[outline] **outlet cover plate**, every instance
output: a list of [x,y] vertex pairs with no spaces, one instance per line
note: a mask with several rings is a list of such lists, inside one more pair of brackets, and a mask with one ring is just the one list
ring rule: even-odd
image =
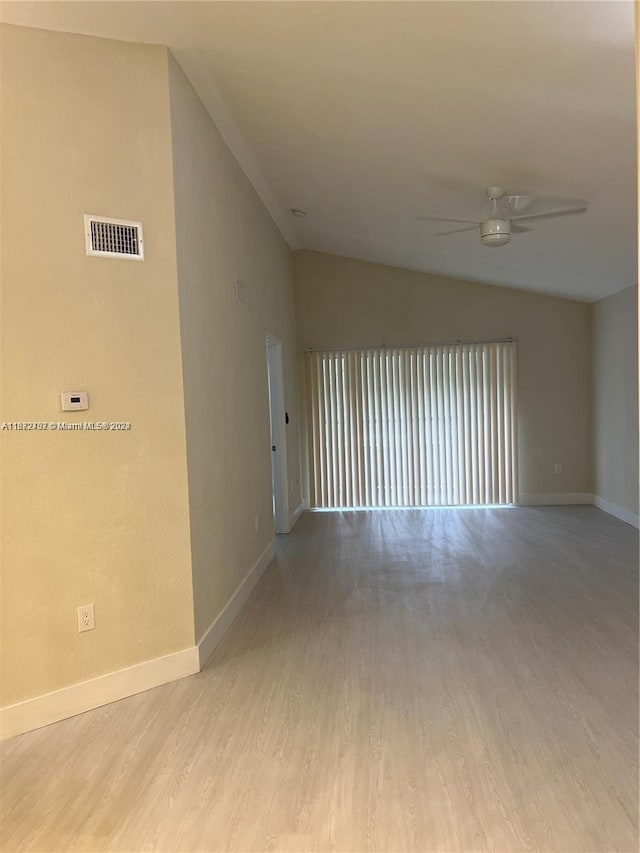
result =
[[94,605],[93,604],[83,605],[78,607],[77,610],[78,632],[82,632],[92,630],[95,628],[95,618]]

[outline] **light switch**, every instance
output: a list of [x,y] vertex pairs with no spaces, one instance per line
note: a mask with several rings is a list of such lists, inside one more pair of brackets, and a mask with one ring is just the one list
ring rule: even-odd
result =
[[63,411],[74,411],[87,410],[89,407],[88,396],[88,392],[84,391],[79,391],[77,392],[63,392],[61,395],[61,403]]

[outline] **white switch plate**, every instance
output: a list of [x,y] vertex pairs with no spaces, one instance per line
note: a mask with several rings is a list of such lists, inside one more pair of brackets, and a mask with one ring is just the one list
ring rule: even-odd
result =
[[76,392],[63,392],[61,395],[61,405],[63,411],[74,411],[87,410],[89,407],[88,396],[88,392],[84,391],[78,391]]
[[95,619],[94,604],[92,603],[87,605],[83,605],[77,608],[78,633],[95,629]]
[[557,474],[562,474],[563,472],[563,467],[561,463],[555,463],[554,466],[554,473]]
[[234,281],[235,295],[236,302],[247,303],[248,299],[247,287],[243,282],[236,277],[234,277]]

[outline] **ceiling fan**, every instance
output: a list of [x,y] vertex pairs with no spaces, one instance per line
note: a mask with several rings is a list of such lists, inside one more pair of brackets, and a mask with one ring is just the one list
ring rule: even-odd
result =
[[430,216],[418,216],[418,220],[460,223],[470,226],[443,232],[438,232],[435,236],[445,236],[472,230],[480,225],[481,244],[492,248],[508,244],[512,234],[525,233],[533,229],[521,225],[535,219],[542,219],[581,214],[588,209],[588,201],[581,199],[538,197],[526,195],[509,195],[503,187],[492,186],[485,190],[491,205],[488,215],[484,220],[477,220]]

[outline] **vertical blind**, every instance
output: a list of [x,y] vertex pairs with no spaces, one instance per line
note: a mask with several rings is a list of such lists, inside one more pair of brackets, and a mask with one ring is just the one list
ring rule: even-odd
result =
[[310,494],[313,507],[382,507],[505,504],[517,501],[516,392],[516,342],[489,343],[313,352],[306,353],[308,399]]

